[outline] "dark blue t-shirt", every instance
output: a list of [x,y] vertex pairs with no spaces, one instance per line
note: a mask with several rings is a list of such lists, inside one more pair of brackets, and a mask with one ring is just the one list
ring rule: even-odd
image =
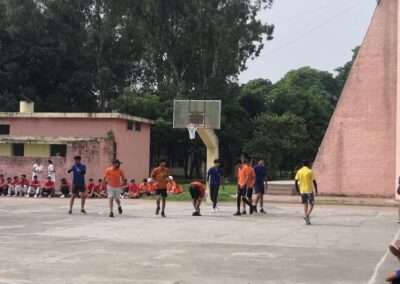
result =
[[265,180],[266,174],[266,170],[265,166],[264,166],[257,165],[252,168],[254,169],[256,176],[256,183],[259,185],[263,185]]
[[221,179],[224,175],[224,171],[222,168],[218,167],[219,168],[211,167],[208,171],[207,176],[207,180],[209,180],[210,184],[213,185],[220,185]]
[[[86,165],[81,163],[80,164],[76,164],[72,165],[71,169],[73,173],[73,185],[80,186],[85,185],[85,177],[84,177],[86,173]],[[79,169],[80,171],[77,170]]]

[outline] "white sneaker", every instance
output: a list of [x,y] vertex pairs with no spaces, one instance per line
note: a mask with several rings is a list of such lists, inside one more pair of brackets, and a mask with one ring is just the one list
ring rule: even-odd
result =
[[212,213],[216,213],[217,212],[215,208],[213,208],[212,211]]
[[37,198],[37,194],[36,195],[35,193],[34,198]]
[[12,195],[8,194],[7,193],[6,197],[10,197]]
[[61,195],[61,198],[65,198],[65,195]]
[[216,211],[219,212],[220,210],[217,204],[216,209]]
[[25,197],[28,198],[29,198],[29,194],[26,194]]

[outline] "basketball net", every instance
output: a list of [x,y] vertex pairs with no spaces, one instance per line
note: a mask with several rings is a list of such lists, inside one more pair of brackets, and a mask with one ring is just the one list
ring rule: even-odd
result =
[[194,124],[190,123],[192,124],[188,124],[187,127],[189,134],[189,138],[192,140],[194,140],[196,135],[196,132],[199,126],[200,125]]

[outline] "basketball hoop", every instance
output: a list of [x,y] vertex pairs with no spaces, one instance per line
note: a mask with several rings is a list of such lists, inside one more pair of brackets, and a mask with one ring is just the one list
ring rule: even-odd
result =
[[187,125],[187,127],[189,134],[189,138],[192,140],[194,140],[196,135],[196,132],[199,126],[200,125],[196,124],[191,123]]

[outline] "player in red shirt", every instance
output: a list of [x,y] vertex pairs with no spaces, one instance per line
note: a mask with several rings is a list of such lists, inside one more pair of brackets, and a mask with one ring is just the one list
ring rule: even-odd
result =
[[60,188],[61,194],[62,192],[61,198],[63,198],[67,197],[70,193],[70,185],[66,179],[67,178],[62,178],[61,181]]
[[99,178],[98,183],[95,187],[96,191],[97,190],[99,197],[103,197],[107,198],[108,197],[107,188],[107,183],[103,183],[103,181],[104,180],[100,179]]
[[14,191],[14,196],[17,196],[18,194],[16,188],[16,187],[19,183],[19,179],[18,176],[14,176],[12,181],[11,182],[10,184],[9,182],[8,191],[8,195],[6,196],[11,196]]
[[97,197],[98,195],[98,194],[95,189],[96,185],[95,186],[94,180],[95,179],[91,178],[90,177],[89,182],[87,186],[87,194],[88,198],[90,198]]
[[129,184],[127,179],[125,178],[124,178],[122,183],[121,186],[121,192],[120,197],[122,198],[126,197],[124,196],[129,193]]
[[50,176],[48,176],[44,185],[42,192],[43,194],[43,192],[48,194],[48,198],[52,198],[53,194],[54,196],[55,188],[55,182],[52,181],[52,177]]
[[22,174],[20,178],[18,183],[15,187],[16,196],[20,196],[18,195],[24,196],[22,195],[26,194],[29,183],[30,182],[26,179],[26,175]]
[[195,211],[193,212],[192,216],[201,216],[200,212],[200,208],[201,202],[205,195],[205,186],[200,182],[195,181],[195,182],[190,183],[189,187],[189,191],[192,198],[192,203]]
[[39,196],[40,197],[41,184],[39,180],[38,181],[38,176],[34,175],[33,180],[30,181],[27,194],[26,197],[29,197],[31,193],[35,193],[34,198],[35,196],[35,198]]
[[126,193],[126,196],[129,198],[135,199],[140,198],[139,189],[138,185],[136,184],[135,179],[131,179],[131,180],[128,186],[128,193]]
[[6,192],[8,189],[7,183],[5,179],[3,174],[0,174],[0,197],[3,193],[3,195],[6,195]]

